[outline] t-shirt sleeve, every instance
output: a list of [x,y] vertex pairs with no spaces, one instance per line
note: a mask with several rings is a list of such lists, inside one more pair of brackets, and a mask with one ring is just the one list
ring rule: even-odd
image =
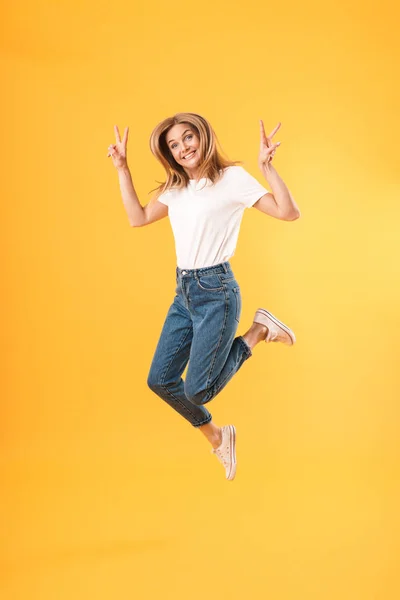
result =
[[171,197],[171,192],[169,191],[167,191],[158,196],[157,200],[162,203],[168,206],[169,206],[170,199]]
[[250,174],[241,166],[237,166],[234,173],[235,183],[235,191],[241,204],[248,208],[252,207],[261,197],[270,192],[262,185],[258,181],[257,179]]

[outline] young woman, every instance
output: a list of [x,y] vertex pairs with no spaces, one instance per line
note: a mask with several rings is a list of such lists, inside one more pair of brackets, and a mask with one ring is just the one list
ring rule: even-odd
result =
[[[175,239],[177,260],[175,297],[168,311],[148,376],[148,386],[190,423],[201,431],[212,445],[212,451],[224,466],[227,480],[234,479],[236,471],[236,431],[233,425],[217,427],[205,405],[221,391],[252,353],[254,346],[261,341],[294,344],[295,336],[292,330],[263,308],[257,310],[252,324],[244,335],[235,337],[241,312],[241,293],[229,261],[235,251],[241,221],[245,208],[253,207],[273,217],[288,221],[298,219],[300,212],[291,194],[271,163],[280,142],[273,143],[272,139],[280,127],[280,122],[268,137],[260,120],[261,138],[258,165],[272,190],[272,194],[235,161],[229,161],[218,152],[216,135],[206,118],[194,113],[179,113],[158,123],[151,135],[150,144],[152,152],[165,168],[167,181],[159,186],[148,204],[142,207],[135,192],[127,162],[128,127],[121,140],[118,127],[114,127],[116,143],[109,146],[108,153],[118,171],[122,198],[131,227],[142,227],[169,216]],[[185,381],[180,377],[188,364]]]

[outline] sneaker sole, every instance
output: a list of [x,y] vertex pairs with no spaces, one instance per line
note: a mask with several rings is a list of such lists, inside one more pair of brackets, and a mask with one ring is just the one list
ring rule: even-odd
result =
[[231,457],[231,467],[227,477],[228,480],[233,480],[236,474],[236,430],[233,425],[229,425],[229,434],[231,454],[230,459]]
[[266,316],[271,319],[274,323],[288,334],[291,340],[292,344],[289,345],[293,345],[296,341],[296,338],[294,332],[288,327],[283,323],[280,321],[273,315],[266,310],[264,309],[258,309],[258,311]]

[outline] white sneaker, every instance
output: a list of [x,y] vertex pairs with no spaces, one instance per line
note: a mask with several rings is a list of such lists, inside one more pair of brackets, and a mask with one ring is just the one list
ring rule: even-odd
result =
[[218,448],[212,449],[212,453],[216,455],[219,461],[223,464],[225,471],[226,479],[233,480],[236,473],[236,428],[232,425],[222,426],[222,443]]
[[268,329],[267,335],[265,341],[267,342],[282,342],[288,345],[292,345],[297,341],[294,332],[287,326],[280,321],[273,315],[265,309],[261,308],[256,311],[253,322],[265,325]]

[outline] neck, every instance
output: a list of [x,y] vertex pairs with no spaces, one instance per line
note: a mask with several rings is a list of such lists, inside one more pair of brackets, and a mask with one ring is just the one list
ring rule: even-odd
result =
[[198,180],[199,172],[200,174],[200,170],[199,168],[195,168],[197,169],[189,170],[185,169],[187,174],[190,179],[194,179]]

